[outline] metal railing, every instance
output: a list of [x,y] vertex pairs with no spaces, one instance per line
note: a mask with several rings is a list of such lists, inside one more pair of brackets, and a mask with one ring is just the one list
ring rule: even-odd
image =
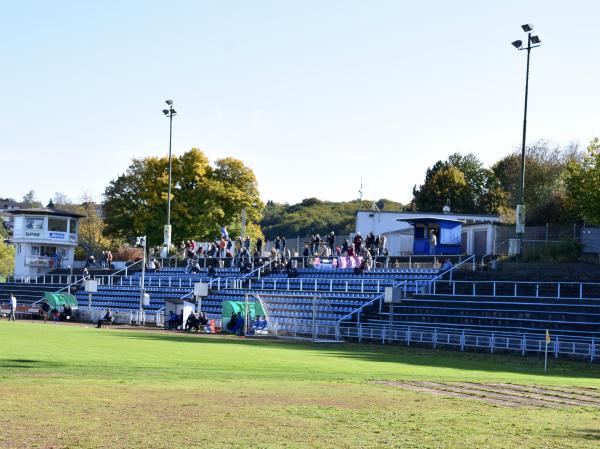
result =
[[[96,322],[104,316],[107,307],[92,307],[82,306],[76,311],[80,320],[87,321]],[[139,310],[121,310],[121,311],[112,309],[114,321],[112,322],[115,324],[136,324],[138,321]],[[152,324],[159,326],[164,325],[164,310],[161,309],[157,311],[142,311],[141,320],[141,325]]]
[[[361,314],[365,308],[370,306],[374,304],[379,300],[379,312],[381,312],[383,300],[385,296],[385,293],[383,293],[374,298],[341,318],[337,320],[337,326],[343,321],[351,319],[354,314],[358,315],[357,316],[357,322],[359,325]],[[402,288],[403,292],[403,296],[406,298],[407,288],[409,281],[403,281],[403,282],[395,284],[391,287],[396,288]]]
[[143,261],[144,260],[140,260],[128,266],[126,266],[122,269],[117,271],[118,272],[113,273],[108,276],[109,280],[108,281],[108,285],[113,285],[113,282],[114,276],[119,274],[124,271],[125,272],[124,276],[128,276],[129,272],[129,270],[138,264],[142,265]]
[[417,289],[417,293],[430,292],[432,288],[435,292],[435,283],[440,281],[447,275],[450,280],[452,280],[453,274],[458,268],[465,266],[470,262],[472,263],[472,270],[475,271],[476,267],[476,255],[471,255],[457,264],[446,270],[441,272],[436,276],[431,279],[424,281],[416,281]]
[[[339,278],[308,278],[296,277],[294,278],[269,278],[256,281],[249,281],[248,288],[253,288],[265,290],[304,291],[350,292],[373,293],[378,293],[383,291],[385,286],[393,286],[393,279],[382,280],[380,279],[351,278],[347,279]],[[360,286],[360,289],[353,288]]]
[[421,293],[439,296],[468,296],[473,297],[477,296],[488,297],[521,298],[560,299],[585,299],[600,300],[600,283],[584,282],[512,281],[467,281],[445,280],[435,280],[431,282],[432,287],[429,291]]
[[[57,290],[51,293],[59,293],[65,291],[66,289],[69,294],[70,292],[71,287],[81,283],[86,279],[82,277],[82,278],[72,283]],[[46,298],[43,297],[38,300],[34,302],[31,304],[32,306],[37,304],[41,302]]]
[[[541,353],[545,351],[545,334],[525,334],[489,331],[478,331],[466,329],[456,330],[436,327],[416,326],[401,326],[371,325],[357,324],[356,326],[340,325],[337,331],[340,338],[346,338],[355,339],[360,342],[366,340],[374,342],[386,343],[425,344],[434,348],[451,347],[462,350],[473,349],[485,350],[491,353],[498,351],[508,351],[517,352],[523,355],[530,353]],[[581,337],[556,335],[551,337],[548,347],[548,352],[556,358],[562,356],[569,357],[586,358],[591,362],[597,361],[600,357],[600,345],[595,337]]]

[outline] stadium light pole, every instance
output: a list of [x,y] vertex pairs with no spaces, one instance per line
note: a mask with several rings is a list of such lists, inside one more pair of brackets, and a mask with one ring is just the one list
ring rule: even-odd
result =
[[516,209],[516,231],[520,236],[520,243],[519,254],[522,254],[523,238],[525,227],[525,209],[524,204],[525,182],[525,162],[526,140],[527,119],[528,97],[529,72],[530,62],[530,54],[532,49],[541,46],[541,41],[538,35],[532,35],[533,25],[525,23],[522,27],[523,31],[527,33],[527,43],[525,47],[520,39],[511,43],[518,51],[527,50],[526,77],[525,89],[524,110],[521,156],[520,181],[520,191],[519,202]]
[[167,223],[164,230],[164,243],[167,253],[171,242],[171,199],[172,177],[172,122],[173,118],[177,113],[173,106],[173,100],[169,99],[164,102],[170,107],[162,111],[165,116],[169,118],[169,145],[168,190],[167,219]]

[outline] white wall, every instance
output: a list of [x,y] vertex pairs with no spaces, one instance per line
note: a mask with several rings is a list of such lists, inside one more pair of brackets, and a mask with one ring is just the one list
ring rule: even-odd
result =
[[376,235],[386,234],[386,246],[390,256],[394,256],[412,253],[413,243],[413,237],[405,234],[412,229],[412,225],[400,220],[433,217],[467,221],[468,224],[463,225],[462,231],[467,233],[467,254],[473,254],[473,235],[476,230],[487,229],[487,253],[492,254],[494,250],[495,227],[493,223],[501,223],[500,217],[483,215],[459,214],[400,212],[357,211],[354,232],[360,232],[363,238],[371,231]]

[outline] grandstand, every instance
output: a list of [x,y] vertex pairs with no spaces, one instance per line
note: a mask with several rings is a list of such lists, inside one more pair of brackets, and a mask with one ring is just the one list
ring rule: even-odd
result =
[[[596,358],[595,338],[600,337],[600,283],[459,280],[452,275],[459,269],[472,266],[473,259],[467,259],[444,275],[430,264],[419,263],[417,267],[376,268],[359,275],[351,269],[337,269],[299,268],[292,278],[283,272],[274,273],[258,270],[243,275],[237,267],[220,267],[211,278],[206,267],[198,273],[188,273],[183,267],[166,267],[158,272],[144,274],[144,291],[150,295],[150,304],[144,307],[145,321],[161,324],[166,299],[193,298],[194,283],[209,282],[209,295],[201,301],[201,308],[212,319],[221,319],[223,301],[260,301],[268,314],[273,334],[313,337],[317,334],[330,339],[369,340],[383,342],[397,341],[407,343],[446,344],[464,348],[469,346],[470,335],[477,341],[473,346],[493,350],[498,341],[504,341],[504,348],[524,351],[530,340],[538,345],[547,329],[556,338],[584,345],[579,350],[573,343],[571,352]],[[91,295],[91,309],[103,309],[109,307],[118,312],[130,312],[132,322],[139,308],[141,292],[141,272],[112,272],[101,270],[91,273],[99,281],[98,292]],[[61,271],[43,277],[11,282],[1,286],[0,293],[14,291],[21,303],[33,303],[47,291],[65,289],[73,279]],[[402,301],[390,305],[383,302],[386,286],[401,289]],[[88,305],[89,295],[81,287],[75,294],[81,306]],[[552,341],[553,349],[557,354],[561,352],[558,341]]]

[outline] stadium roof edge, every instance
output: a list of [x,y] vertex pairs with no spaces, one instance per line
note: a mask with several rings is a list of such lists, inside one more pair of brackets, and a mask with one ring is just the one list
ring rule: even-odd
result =
[[40,215],[61,216],[65,216],[75,218],[83,218],[87,216],[77,213],[54,208],[47,208],[41,207],[39,208],[29,208],[10,210],[6,212],[12,215]]

